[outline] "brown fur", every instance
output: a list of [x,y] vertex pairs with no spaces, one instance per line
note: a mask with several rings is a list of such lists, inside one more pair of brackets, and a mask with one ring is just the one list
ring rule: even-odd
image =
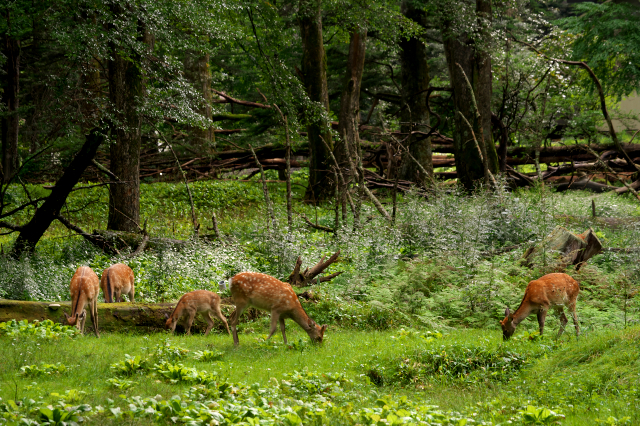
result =
[[74,325],[82,332],[84,332],[84,326],[86,318],[85,306],[90,305],[90,314],[93,325],[95,335],[99,338],[97,307],[97,298],[100,290],[98,277],[90,267],[82,266],[77,269],[71,280],[70,289],[72,304],[72,315],[70,316],[65,313],[64,314],[69,325]]
[[105,303],[123,302],[122,295],[128,295],[130,302],[134,302],[134,295],[135,291],[134,284],[134,273],[130,267],[122,263],[118,263],[111,266],[103,271],[100,283],[100,286],[103,292],[105,300]]
[[174,333],[177,324],[183,315],[187,314],[187,323],[186,334],[191,335],[190,330],[194,320],[196,313],[201,313],[208,325],[204,336],[208,335],[214,324],[210,314],[212,313],[223,322],[229,334],[231,334],[226,319],[222,314],[220,308],[220,297],[216,293],[204,290],[197,290],[185,294],[182,296],[173,312],[166,322],[166,327],[171,329]]
[[268,340],[276,331],[279,322],[284,342],[287,342],[285,331],[285,319],[290,318],[303,328],[314,342],[322,342],[327,325],[319,326],[304,311],[296,294],[290,285],[268,275],[260,273],[245,272],[236,275],[229,280],[231,295],[236,306],[236,310],[231,319],[231,328],[233,332],[234,344],[238,346],[239,342],[236,327],[240,317],[246,308],[250,306],[271,312],[271,323]]
[[576,302],[580,290],[578,282],[568,275],[563,273],[551,273],[530,282],[526,289],[524,297],[518,309],[512,315],[508,307],[505,312],[505,318],[500,322],[503,332],[503,340],[508,340],[515,331],[516,326],[532,313],[536,313],[541,334],[543,334],[545,320],[548,309],[552,306],[560,318],[561,326],[557,337],[561,336],[568,321],[564,313],[563,305],[568,307],[572,315],[577,337],[579,333],[579,325],[576,314]]

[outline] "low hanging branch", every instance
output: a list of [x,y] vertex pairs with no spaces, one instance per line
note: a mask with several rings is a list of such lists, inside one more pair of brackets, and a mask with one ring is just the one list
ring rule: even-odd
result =
[[225,99],[226,103],[232,103],[248,107],[268,109],[272,108],[271,106],[254,102],[235,99],[223,92],[212,89],[212,91]]
[[158,133],[160,134],[167,145],[170,149],[175,159],[176,163],[183,178],[185,183],[186,189],[187,189],[191,207],[192,218],[194,230],[194,233],[197,237],[200,225],[198,223],[195,211],[194,203],[192,195],[185,172],[183,170],[179,160],[172,146],[160,131],[161,130],[157,129]]
[[302,264],[302,259],[300,255],[297,260],[293,271],[288,278],[287,281],[292,286],[300,287],[309,286],[315,282],[318,283],[330,281],[332,279],[343,273],[344,271],[337,272],[323,277],[318,277],[327,267],[336,262],[340,254],[340,250],[339,250],[326,260],[324,255],[316,265],[311,268],[306,268],[304,272],[300,272]]
[[634,163],[619,141],[606,105],[606,98],[601,83],[591,68],[583,61],[571,61],[554,58],[548,56],[529,43],[518,40],[512,33],[510,33],[512,38],[518,43],[525,45],[538,54],[550,61],[560,63],[567,65],[578,66],[586,70],[597,89],[600,101],[600,104],[603,115],[608,126],[611,137],[617,149],[631,167],[632,165],[636,170],[640,171],[640,166],[634,164]]
[[267,185],[263,168],[252,146],[250,144],[249,147],[254,157],[256,164],[260,171],[263,189],[265,200],[267,207],[268,214],[272,222],[274,230],[276,229],[277,223],[273,209],[270,199]]

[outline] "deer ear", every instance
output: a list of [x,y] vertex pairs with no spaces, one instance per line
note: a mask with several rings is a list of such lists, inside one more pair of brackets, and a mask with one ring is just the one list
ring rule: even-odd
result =
[[168,314],[165,312],[164,317],[165,315],[165,319],[169,319],[170,318]]
[[70,318],[68,314],[65,312],[63,312],[64,315],[66,320],[68,320]]
[[80,319],[85,319],[87,314],[86,311],[83,311],[79,316]]
[[324,335],[324,333],[328,327],[328,326],[326,323],[324,326],[323,324],[321,328],[320,332],[321,330],[321,335]]
[[507,307],[505,311],[505,317],[509,317],[511,315],[510,313],[510,309]]

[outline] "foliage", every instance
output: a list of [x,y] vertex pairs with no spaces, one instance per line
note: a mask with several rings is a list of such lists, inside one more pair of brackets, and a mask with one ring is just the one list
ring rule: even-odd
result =
[[39,365],[27,365],[20,367],[20,374],[27,377],[49,376],[54,375],[63,374],[67,372],[68,368],[64,365],[60,363],[54,364],[50,364],[42,363]]
[[76,327],[59,324],[49,320],[40,321],[36,320],[30,323],[26,320],[19,321],[13,320],[0,323],[0,335],[5,335],[11,337],[25,336],[50,339],[62,337],[68,337],[70,338],[78,336],[80,332]]
[[193,355],[194,359],[200,362],[209,362],[218,361],[223,358],[224,353],[219,351],[213,351],[205,350],[203,351],[195,351]]
[[130,376],[138,372],[142,372],[148,370],[148,361],[140,356],[141,355],[132,356],[128,354],[125,354],[125,360],[112,364],[110,367],[116,374],[126,376]]

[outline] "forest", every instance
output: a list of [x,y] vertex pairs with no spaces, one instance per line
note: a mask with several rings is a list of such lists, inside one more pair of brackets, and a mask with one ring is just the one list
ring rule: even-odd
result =
[[640,425],[640,114],[640,2],[636,0],[154,0],[5,0],[0,6],[0,425],[460,425]]

